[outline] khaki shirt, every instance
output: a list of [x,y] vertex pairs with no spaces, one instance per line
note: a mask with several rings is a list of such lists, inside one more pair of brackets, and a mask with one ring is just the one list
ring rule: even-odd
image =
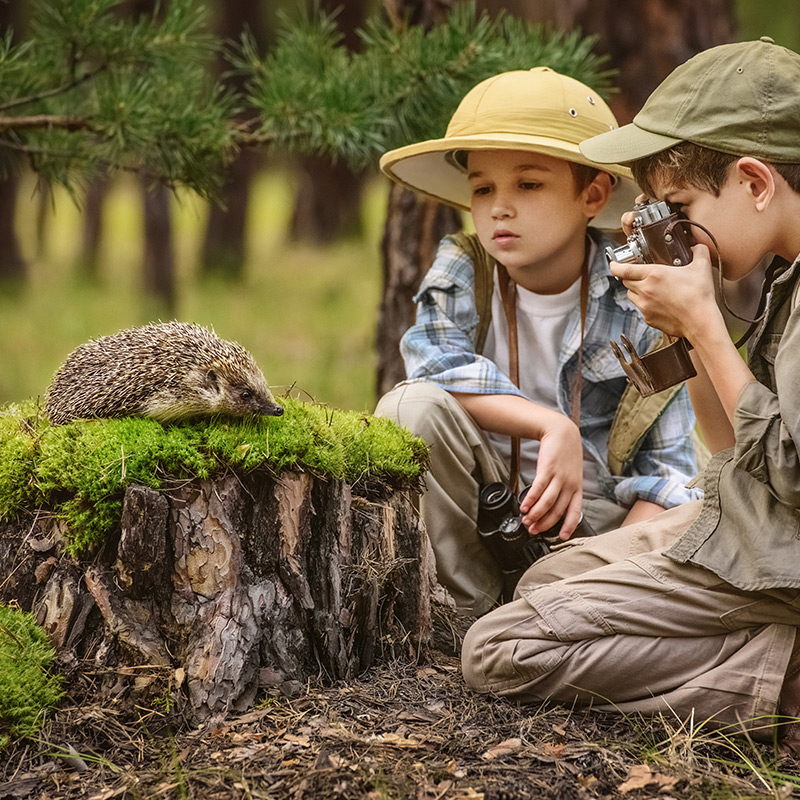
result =
[[702,565],[741,590],[762,590],[781,587],[800,587],[800,332],[800,302],[791,295],[800,276],[800,257],[775,279],[766,314],[753,336],[748,349],[748,362],[756,380],[745,385],[738,398],[734,422],[736,446],[715,455],[697,481],[706,491],[700,516],[666,554],[677,561]]

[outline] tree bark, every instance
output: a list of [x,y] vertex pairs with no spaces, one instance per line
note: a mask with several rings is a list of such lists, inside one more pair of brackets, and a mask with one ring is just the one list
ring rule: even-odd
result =
[[0,525],[0,572],[8,577],[0,585],[0,599],[33,611],[50,635],[63,663],[94,663],[105,675],[101,691],[142,702],[141,693],[160,691],[180,674],[179,702],[195,722],[249,706],[260,687],[283,687],[315,677],[331,680],[356,676],[381,656],[412,656],[431,636],[432,561],[423,528],[407,494],[401,491],[365,497],[344,481],[316,479],[306,473],[283,473],[275,479],[261,472],[194,481],[160,493],[137,485],[127,489],[119,531],[95,557],[77,561],[62,554],[63,531],[43,514],[22,523]]
[[[425,273],[432,262],[438,243],[442,236],[460,230],[462,225],[460,212],[393,184],[390,188],[382,244],[383,287],[376,335],[378,352],[376,382],[376,399],[380,397],[406,376],[399,348],[400,339],[416,318],[413,298]],[[384,11],[395,27],[401,27],[407,24],[417,24],[427,29],[443,19],[452,4],[451,0],[383,0]]]
[[[343,162],[333,162],[328,158],[310,155],[298,159],[297,168],[299,180],[290,227],[290,235],[293,240],[323,245],[331,243],[343,235],[361,235],[361,219],[360,214],[363,190],[363,174],[354,171]],[[319,0],[319,6],[324,12],[335,15],[337,26],[342,36],[342,44],[354,52],[360,51],[361,43],[357,31],[366,18],[367,9],[365,0],[351,0],[345,4],[338,0]]]
[[383,293],[379,312],[377,336],[378,363],[377,382],[377,397],[382,396],[406,375],[398,344],[402,336],[415,321],[415,306],[413,298],[425,273],[433,260],[439,240],[445,235],[461,229],[461,216],[456,210],[431,200],[423,198],[404,188],[394,185],[389,190],[387,214],[382,243],[383,279]]
[[171,191],[163,185],[148,186],[143,184],[144,257],[143,266],[143,284],[146,293],[160,302],[170,318],[176,314],[176,273],[171,206],[170,203]]

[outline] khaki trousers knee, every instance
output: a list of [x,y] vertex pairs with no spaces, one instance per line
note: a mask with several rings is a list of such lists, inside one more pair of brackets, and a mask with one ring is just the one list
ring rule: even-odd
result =
[[[424,440],[430,447],[430,472],[426,475],[425,490],[420,499],[420,511],[435,557],[438,580],[450,593],[459,609],[479,616],[496,605],[502,589],[502,576],[477,532],[478,496],[480,485],[496,481],[507,482],[509,478],[508,466],[489,442],[484,432],[450,393],[429,383],[400,384],[380,399],[375,414],[392,419]],[[585,502],[583,510],[586,519],[596,531],[608,530],[621,525],[627,510],[608,500],[598,499]]]
[[702,567],[674,562],[662,554],[699,514],[701,500],[663,512],[647,522],[572,543],[536,562],[521,579],[514,601],[482,617],[470,628],[462,647],[462,664],[467,684],[479,691],[500,694],[524,702],[554,701],[609,710],[694,718],[694,725],[731,726],[731,732],[746,728],[757,738],[770,738],[773,723],[764,716],[774,715],[800,617],[800,592],[794,590],[740,591]]

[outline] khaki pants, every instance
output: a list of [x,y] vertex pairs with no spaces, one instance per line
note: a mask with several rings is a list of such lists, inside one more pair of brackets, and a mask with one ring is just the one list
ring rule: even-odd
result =
[[[420,511],[435,557],[438,580],[450,593],[459,609],[479,616],[496,605],[502,589],[501,574],[482,542],[477,531],[478,495],[480,484],[508,480],[508,467],[489,442],[484,432],[448,391],[427,383],[398,385],[381,399],[375,411],[376,415],[392,419],[425,441],[431,448],[430,470],[425,480],[425,490],[420,499]],[[585,501],[583,511],[587,522],[597,531],[606,531],[621,525],[627,510],[608,500]]]
[[757,739],[771,737],[771,723],[762,716],[774,714],[800,617],[800,592],[795,589],[748,592],[736,589],[702,567],[674,562],[662,553],[683,532],[700,511],[700,500],[664,512],[644,523],[575,542],[537,561],[521,578],[514,601],[479,619],[469,630],[461,650],[465,681],[477,691],[503,695],[524,702],[554,701],[623,712],[662,713],[685,720],[693,714],[694,724],[746,726]]

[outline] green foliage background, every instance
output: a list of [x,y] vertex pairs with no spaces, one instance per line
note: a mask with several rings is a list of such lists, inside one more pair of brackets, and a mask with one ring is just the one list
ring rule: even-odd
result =
[[[326,248],[288,242],[287,234],[296,178],[289,167],[279,162],[260,175],[253,189],[247,226],[247,258],[241,283],[200,279],[197,264],[208,205],[184,191],[172,203],[177,269],[177,318],[213,327],[221,337],[238,341],[252,352],[277,394],[290,389],[298,396],[341,408],[367,411],[374,408],[375,354],[374,341],[381,287],[380,242],[388,185],[376,176],[369,182],[362,211],[363,236],[344,239]],[[165,318],[163,309],[140,289],[142,252],[140,187],[130,178],[115,183],[107,201],[98,275],[93,279],[83,275],[80,260],[82,216],[64,190],[56,190],[53,204],[36,192],[36,179],[29,175],[20,193],[16,224],[29,266],[29,278],[24,285],[4,287],[0,294],[0,337],[3,368],[0,372],[0,404],[42,396],[55,370],[71,350],[91,338],[113,333],[123,328]],[[42,237],[39,230],[39,201],[44,200]]]

